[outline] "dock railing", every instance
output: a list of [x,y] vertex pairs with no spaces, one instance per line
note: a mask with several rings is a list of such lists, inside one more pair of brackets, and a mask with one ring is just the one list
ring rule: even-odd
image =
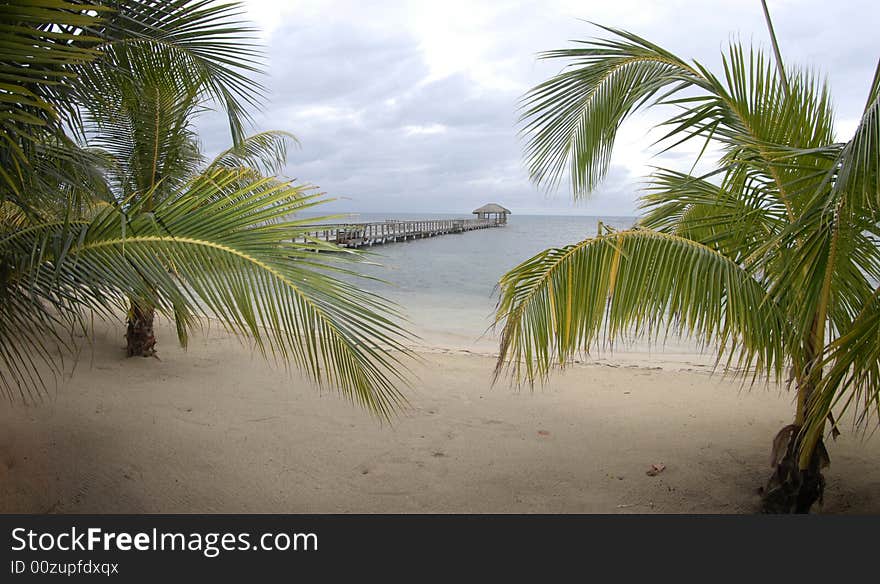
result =
[[315,240],[325,241],[346,247],[361,247],[428,237],[453,233],[460,233],[473,230],[505,226],[495,218],[491,219],[436,219],[414,220],[388,220],[381,222],[327,224],[307,225],[309,231],[302,237],[302,241]]

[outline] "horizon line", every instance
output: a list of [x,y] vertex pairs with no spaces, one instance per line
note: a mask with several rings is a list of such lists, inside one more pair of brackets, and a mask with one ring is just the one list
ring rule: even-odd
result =
[[[328,215],[347,215],[370,214],[376,215],[385,214],[400,215],[404,214],[409,215],[470,215],[474,213],[468,211],[412,211],[404,210],[388,211],[384,210],[368,211],[328,211],[324,212],[315,210],[304,211],[303,214]],[[639,217],[639,214],[592,213],[575,213],[565,212],[555,213],[528,211],[512,211],[511,216],[569,216],[592,217]]]

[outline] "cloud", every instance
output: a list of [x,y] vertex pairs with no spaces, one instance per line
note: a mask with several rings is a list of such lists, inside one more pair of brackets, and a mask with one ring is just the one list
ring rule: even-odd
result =
[[[528,88],[558,71],[559,64],[536,60],[537,51],[566,46],[569,39],[601,36],[599,31],[579,18],[629,29],[682,56],[696,58],[717,70],[721,50],[730,39],[767,44],[760,4],[729,0],[710,3],[678,0],[662,3],[627,0],[608,2],[557,1],[481,2],[450,0],[441,3],[324,1],[288,3],[250,1],[250,15],[262,26],[268,47],[270,103],[255,115],[256,129],[290,130],[302,140],[302,149],[292,153],[286,174],[319,186],[331,196],[342,197],[327,210],[371,212],[466,212],[488,201],[498,201],[518,213],[542,212],[621,215],[634,213],[640,178],[650,172],[649,164],[665,164],[687,171],[692,158],[686,153],[658,156],[650,128],[659,118],[657,114],[636,114],[621,130],[607,179],[593,198],[575,204],[564,187],[552,195],[540,192],[528,181],[517,131],[517,100]],[[843,130],[851,131],[863,107],[878,50],[872,28],[880,9],[871,2],[839,2],[832,5],[814,0],[770,2],[787,65],[809,64],[828,74]],[[228,132],[221,114],[206,115],[199,124],[206,152],[216,152],[228,146]]]

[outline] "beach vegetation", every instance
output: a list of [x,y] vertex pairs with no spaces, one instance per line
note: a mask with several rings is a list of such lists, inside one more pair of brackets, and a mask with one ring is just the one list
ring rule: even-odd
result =
[[[362,254],[309,238],[307,224],[323,219],[302,217],[328,200],[316,187],[279,177],[295,138],[284,130],[249,134],[250,112],[264,103],[266,90],[260,84],[263,56],[255,30],[244,24],[239,2],[122,0],[56,1],[0,2],[0,22],[4,29],[4,50],[0,70],[0,387],[7,398],[32,401],[65,371],[65,358],[77,355],[95,317],[116,320],[125,315],[128,356],[156,355],[155,315],[173,321],[179,342],[185,346],[194,327],[213,321],[240,336],[270,360],[299,367],[313,379],[385,418],[405,401],[398,387],[405,383],[408,338],[395,305],[357,285]],[[202,154],[195,124],[197,116],[210,108],[226,113],[231,146],[211,160]]]
[[823,78],[811,69],[798,67],[734,40],[724,52],[718,73],[696,61],[685,59],[631,32],[601,26],[602,37],[541,54],[541,58],[565,64],[564,70],[528,91],[521,104],[526,164],[533,182],[550,190],[567,181],[576,200],[595,192],[608,172],[617,133],[626,119],[641,109],[662,112],[657,145],[664,152],[685,146],[694,158],[690,172],[656,167],[647,179],[640,201],[641,214],[635,227],[618,231],[602,225],[598,234],[560,248],[548,249],[514,267],[501,278],[496,324],[502,331],[496,375],[508,373],[518,382],[535,383],[582,354],[642,337],[661,344],[667,335],[686,335],[699,340],[717,354],[716,369],[751,383],[772,381],[795,388],[793,420],[772,440],[771,475],[762,491],[765,512],[807,512],[822,497],[828,456],[826,438],[838,435],[841,417],[849,415],[859,430],[877,421],[880,410],[880,130],[880,68],[868,85],[868,97],[855,132],[842,138],[835,132],[831,93]]

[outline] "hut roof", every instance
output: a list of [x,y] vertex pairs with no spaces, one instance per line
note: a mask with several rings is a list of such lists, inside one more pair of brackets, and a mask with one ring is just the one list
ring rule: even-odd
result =
[[511,211],[496,203],[490,203],[472,211],[472,214],[485,213],[500,213],[511,214]]

